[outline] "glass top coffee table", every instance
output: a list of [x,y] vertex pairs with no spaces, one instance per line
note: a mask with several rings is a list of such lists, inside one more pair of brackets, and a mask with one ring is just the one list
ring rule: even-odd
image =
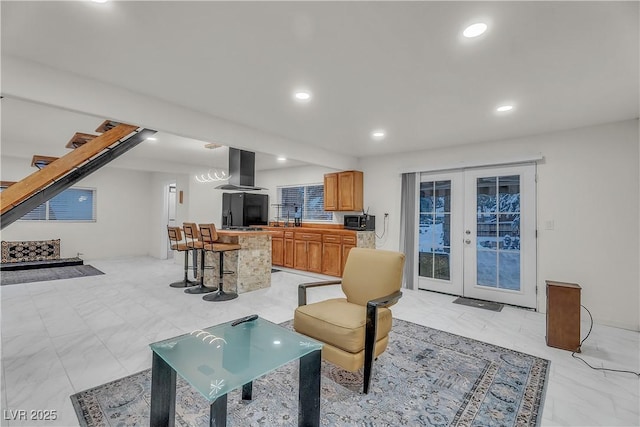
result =
[[261,318],[233,325],[229,322],[166,340],[150,344],[153,353],[150,426],[175,426],[176,372],[202,394],[210,403],[211,426],[226,426],[227,393],[242,386],[242,398],[249,401],[252,397],[252,381],[292,361],[299,359],[299,396],[298,425],[303,426],[318,426],[320,411],[320,373],[322,344],[308,337],[286,329]]

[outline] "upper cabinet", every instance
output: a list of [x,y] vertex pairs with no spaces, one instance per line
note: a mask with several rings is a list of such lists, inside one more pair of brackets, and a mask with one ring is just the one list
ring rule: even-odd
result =
[[332,173],[324,175],[324,211],[361,211],[363,208],[363,173],[360,171],[341,171],[343,172]]

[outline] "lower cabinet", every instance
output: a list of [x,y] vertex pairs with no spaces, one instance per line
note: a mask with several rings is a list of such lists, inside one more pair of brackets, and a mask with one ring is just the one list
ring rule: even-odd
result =
[[294,269],[316,272],[320,273],[322,270],[322,234],[318,233],[296,232],[294,239]]
[[279,233],[274,233],[272,237],[272,265],[283,266],[284,264],[284,242],[283,233],[281,232]]
[[294,254],[295,250],[294,245],[294,233],[291,231],[287,232],[284,232],[284,237],[283,260],[283,267],[294,268]]
[[272,264],[289,268],[325,274],[330,276],[341,277],[350,250],[358,245],[355,231],[339,230],[328,230],[315,228],[280,229],[274,227],[269,229],[273,232],[272,239]]
[[342,271],[341,265],[342,259],[342,250],[341,235],[323,235],[322,260],[322,273],[327,275],[336,276],[340,276]]
[[350,250],[357,246],[357,241],[356,236],[342,236],[342,244],[341,249],[342,255],[340,273],[341,275],[344,270],[344,268]]

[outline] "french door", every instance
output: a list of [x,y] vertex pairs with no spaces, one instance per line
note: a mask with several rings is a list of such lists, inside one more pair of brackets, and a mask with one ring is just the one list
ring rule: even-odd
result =
[[418,234],[418,288],[527,307],[536,308],[535,164],[513,166],[471,169],[436,174],[422,173],[420,182]]

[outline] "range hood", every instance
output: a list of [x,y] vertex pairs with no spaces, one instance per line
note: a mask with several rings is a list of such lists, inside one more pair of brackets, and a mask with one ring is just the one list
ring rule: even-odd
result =
[[266,188],[256,187],[255,184],[255,153],[229,147],[229,166],[228,170],[230,175],[228,183],[216,187],[217,189],[242,191],[251,190],[266,190]]

